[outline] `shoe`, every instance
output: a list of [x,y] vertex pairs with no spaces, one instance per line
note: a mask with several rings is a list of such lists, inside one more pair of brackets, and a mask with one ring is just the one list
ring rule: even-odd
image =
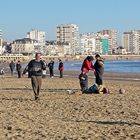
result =
[[40,100],[38,99],[40,98],[35,96],[35,100]]

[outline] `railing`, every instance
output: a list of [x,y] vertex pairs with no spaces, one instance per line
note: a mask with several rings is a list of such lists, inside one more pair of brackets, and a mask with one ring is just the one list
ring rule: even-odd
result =
[[29,60],[29,56],[23,56],[17,55],[13,55],[9,56],[11,55],[5,56],[7,55],[3,55],[1,56],[0,57],[0,61],[14,60],[20,60],[24,61]]

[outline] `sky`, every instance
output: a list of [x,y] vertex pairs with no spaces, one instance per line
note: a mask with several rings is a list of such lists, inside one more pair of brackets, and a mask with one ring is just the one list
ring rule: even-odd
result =
[[45,31],[47,36],[47,40],[56,40],[56,27],[61,24],[75,24],[79,26],[79,32],[81,33],[96,32],[105,29],[113,29],[117,31],[119,35],[119,38],[121,38],[121,34],[125,31],[136,29],[140,29],[140,20],[139,16],[140,12],[140,0],[0,0],[0,28],[3,32],[3,38],[7,41],[13,41],[13,40],[26,37],[26,33],[32,30],[32,29],[36,29],[41,31]]

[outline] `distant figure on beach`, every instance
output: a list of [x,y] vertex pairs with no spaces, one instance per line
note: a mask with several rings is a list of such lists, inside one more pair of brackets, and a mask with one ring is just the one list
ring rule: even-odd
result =
[[[87,76],[87,74],[89,71],[90,70],[94,71],[94,67],[92,62],[93,62],[94,59],[93,56],[87,56],[85,60],[84,59],[81,69],[82,73],[83,71]],[[88,75],[87,77],[87,88],[88,86]]]
[[61,59],[59,59],[59,64],[58,69],[60,72],[60,78],[63,78],[63,75],[64,65]]
[[83,91],[88,89],[88,77],[84,70],[83,70],[79,76],[79,80],[82,93]]
[[2,77],[3,78],[4,78],[4,74],[5,74],[4,68],[0,68],[0,74]]
[[99,85],[97,86],[103,85],[103,80],[104,66],[104,59],[102,58],[101,57],[99,54],[96,54],[95,57],[96,61],[94,65],[95,70],[95,74],[96,80],[95,81],[97,82],[95,83]]
[[41,53],[36,53],[35,55],[35,59],[31,60],[26,67],[23,72],[24,75],[27,71],[30,71],[31,73],[31,80],[33,91],[35,96],[35,100],[39,99],[39,95],[42,83],[42,73],[43,73],[42,71],[46,69],[46,65],[43,61],[42,59],[41,61]]
[[22,68],[20,60],[19,59],[16,65],[16,69],[18,74],[18,78],[21,78],[21,68]]
[[12,76],[15,69],[15,65],[14,61],[11,61],[9,64],[9,65],[11,72],[11,74]]
[[53,78],[54,74],[54,61],[52,59],[48,64],[50,75],[51,78]]

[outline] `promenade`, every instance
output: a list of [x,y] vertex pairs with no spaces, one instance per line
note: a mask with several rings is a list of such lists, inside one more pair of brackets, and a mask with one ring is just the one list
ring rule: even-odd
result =
[[[100,55],[107,60],[140,60],[140,55]],[[4,62],[5,61],[16,60],[27,61],[31,60],[34,56],[30,56],[18,55],[20,54],[15,55],[9,54],[11,55],[0,55],[0,61]],[[87,55],[83,55],[69,56],[52,56],[46,55],[45,57],[45,55],[41,57],[46,60],[52,59],[56,59],[60,58],[65,61],[78,60],[82,60],[87,57]]]

